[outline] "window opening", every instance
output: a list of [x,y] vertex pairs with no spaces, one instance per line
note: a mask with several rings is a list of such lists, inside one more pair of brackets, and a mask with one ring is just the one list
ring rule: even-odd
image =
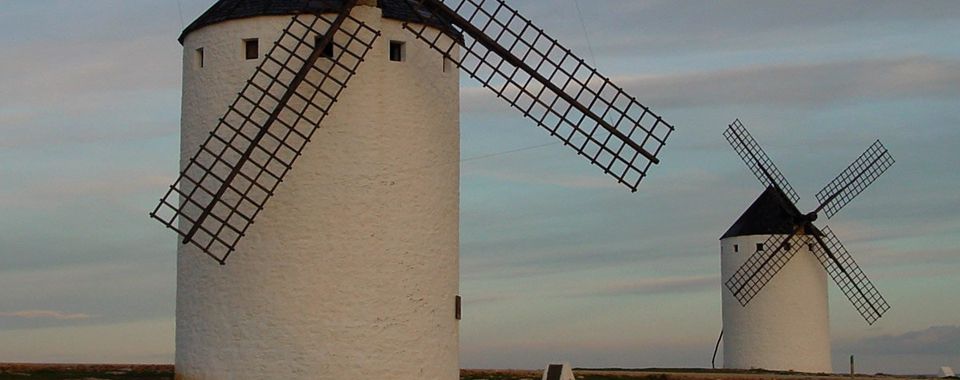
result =
[[734,244],[734,251],[735,253],[739,252],[739,248],[738,244]]
[[204,66],[204,49],[202,48],[197,48],[195,52],[195,63],[198,68],[203,68]]
[[245,58],[248,60],[256,59],[259,58],[259,43],[258,39],[244,39]]
[[763,243],[757,243],[756,246],[757,251],[762,251],[764,250],[764,246]]
[[[334,58],[334,43],[331,43],[326,46],[322,52],[321,56],[327,58]],[[319,46],[323,39],[323,35],[317,35],[314,40],[314,47]]]
[[462,300],[460,295],[457,295],[455,299],[455,316],[456,320],[461,320],[462,318]]
[[405,61],[405,43],[401,41],[390,41],[389,48],[389,57],[391,61],[400,62]]

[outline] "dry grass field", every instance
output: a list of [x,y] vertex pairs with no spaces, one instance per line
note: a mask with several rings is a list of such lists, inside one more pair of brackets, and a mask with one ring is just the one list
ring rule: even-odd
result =
[[[102,365],[80,364],[0,364],[0,380],[173,380],[173,365]],[[647,369],[635,370],[613,369],[580,369],[574,371],[578,379],[589,380],[718,380],[748,380],[771,379],[794,380],[837,380],[852,379],[847,375],[805,374],[785,372],[751,371],[734,371],[691,369]],[[539,380],[542,374],[541,370],[472,370],[466,369],[461,372],[461,380]],[[916,377],[877,375],[857,375],[855,379],[922,379],[925,377]]]

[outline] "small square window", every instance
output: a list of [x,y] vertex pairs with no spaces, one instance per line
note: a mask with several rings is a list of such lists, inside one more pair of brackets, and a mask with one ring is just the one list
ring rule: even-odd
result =
[[[323,53],[322,51],[321,57],[330,58],[334,58],[334,44],[330,43],[325,47]],[[319,46],[323,39],[323,35],[315,36],[314,43],[314,47]]]
[[757,243],[756,246],[756,250],[758,251],[762,251],[764,250],[764,246],[763,243]]
[[202,48],[197,48],[195,52],[195,63],[197,67],[202,68],[204,67],[204,49]]
[[248,60],[259,59],[259,43],[258,39],[246,39],[242,42],[244,42],[245,57]]
[[792,245],[788,242],[784,242],[782,246],[783,250],[788,252],[791,251]]
[[734,244],[733,248],[735,253],[739,252],[739,248],[738,244]]
[[405,43],[401,41],[390,41],[389,50],[389,57],[391,61],[400,62],[405,61]]
[[814,244],[810,243],[808,245],[808,250],[812,252],[814,251],[814,246],[815,248]]

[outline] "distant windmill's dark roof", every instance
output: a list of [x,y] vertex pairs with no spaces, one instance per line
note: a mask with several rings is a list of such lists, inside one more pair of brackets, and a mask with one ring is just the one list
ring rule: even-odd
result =
[[[304,13],[331,12],[339,12],[343,5],[343,0],[218,0],[215,4],[184,29],[178,40],[182,43],[184,39],[189,33],[206,26],[230,20],[260,16],[275,15],[290,15]],[[414,13],[404,0],[378,0],[378,6],[383,10],[383,17],[403,21],[423,22],[422,17]],[[432,20],[428,24],[439,25],[440,21]],[[444,26],[450,23],[443,23]]]
[[[747,209],[723,235],[721,239],[738,236],[755,235],[792,234],[795,225],[803,215],[787,198],[781,191],[773,187],[768,187]],[[821,233],[815,229],[805,229],[804,234]]]

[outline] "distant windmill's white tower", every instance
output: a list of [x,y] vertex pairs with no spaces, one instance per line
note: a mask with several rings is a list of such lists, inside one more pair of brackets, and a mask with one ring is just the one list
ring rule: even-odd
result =
[[[745,307],[728,289],[722,287],[723,347],[723,364],[725,368],[787,370],[806,372],[832,372],[828,309],[827,274],[808,247],[803,247]],[[757,249],[771,249],[762,245],[773,235],[791,235],[796,220],[802,214],[777,189],[770,187],[745,211],[720,239],[722,281],[729,280]],[[807,233],[819,233],[815,231],[803,231]]]
[[[363,1],[353,8],[351,16],[382,33],[329,114],[267,208],[261,212],[225,266],[218,265],[195,246],[180,244],[178,253],[176,357],[176,379],[455,379],[459,378],[458,348],[459,72],[432,49],[401,28],[402,21],[416,22],[402,0]],[[181,40],[184,49],[181,152],[181,167],[185,167],[295,14],[339,2],[248,0],[220,0],[184,31]]]

